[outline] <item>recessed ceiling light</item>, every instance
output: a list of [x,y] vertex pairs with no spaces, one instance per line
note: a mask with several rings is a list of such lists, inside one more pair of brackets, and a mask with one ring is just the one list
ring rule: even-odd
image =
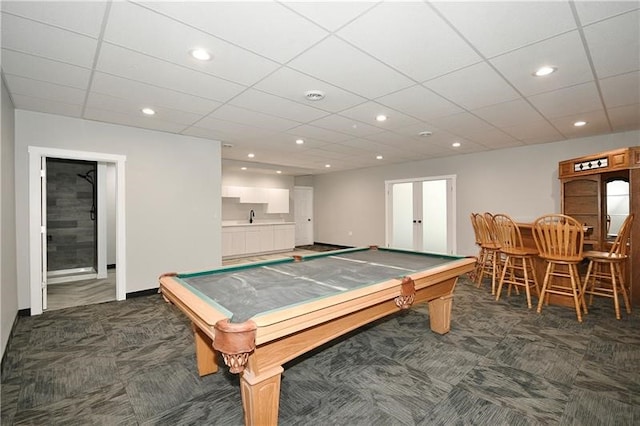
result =
[[296,142],[296,144],[300,145],[304,144],[304,140],[302,139],[297,139]]
[[212,57],[211,53],[204,49],[200,48],[196,48],[189,51],[190,55],[194,58],[201,61],[208,61],[212,59]]
[[146,107],[141,109],[142,113],[146,115],[155,115],[155,110],[154,110],[151,108]]
[[248,158],[254,158],[255,156],[255,154],[251,153],[249,153],[248,156]]
[[247,167],[241,167],[241,170],[247,170]]
[[451,144],[453,145],[452,146],[457,148],[458,147],[462,146],[461,145],[461,143],[459,142],[455,142]]
[[382,155],[378,155],[377,154],[376,159],[380,160],[384,158],[383,157]]
[[556,67],[548,66],[543,66],[536,70],[533,74],[535,76],[539,77],[546,76],[555,72],[557,69]]
[[317,90],[310,90],[304,93],[304,95],[307,100],[314,101],[318,101],[324,99],[325,95],[323,91]]
[[581,127],[586,125],[588,123],[585,121],[577,121],[572,124],[576,127]]
[[332,166],[329,164],[325,164],[325,168],[329,168]]
[[383,122],[387,120],[387,116],[382,114],[376,116],[376,121],[381,122]]
[[418,134],[418,135],[423,137],[427,137],[432,135],[432,132],[430,131],[423,131]]
[[277,170],[276,172],[277,174],[281,174],[283,172],[281,170]]

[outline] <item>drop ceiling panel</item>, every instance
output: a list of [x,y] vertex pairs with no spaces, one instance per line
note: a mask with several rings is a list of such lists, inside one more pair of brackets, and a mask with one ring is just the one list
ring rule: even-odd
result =
[[518,99],[506,102],[485,107],[473,110],[472,113],[491,124],[497,127],[505,127],[511,125],[516,125],[534,121],[542,120],[543,118],[530,104],[523,99]]
[[316,126],[308,125],[301,125],[286,132],[297,137],[310,138],[331,143],[336,143],[351,139],[353,137],[350,135],[335,131],[324,129]]
[[[261,90],[289,99],[295,102],[305,102],[310,106],[327,111],[333,112],[337,112],[361,103],[365,102],[366,99],[353,93],[344,90],[320,80],[289,68],[283,67],[278,70],[253,86]],[[311,90],[318,90],[324,92],[326,96],[322,101],[308,101],[305,97],[305,93]]]
[[160,106],[154,106],[155,114],[152,116],[145,116],[141,113],[141,109],[145,107],[144,99],[140,100],[133,98],[127,98],[125,99],[100,93],[92,92],[87,99],[87,108],[109,111],[144,119],[144,123],[149,123],[149,126],[154,127],[154,122],[167,121],[182,124],[181,130],[202,118],[201,114],[190,113],[183,110],[178,110]]
[[620,16],[596,23],[584,28],[584,32],[598,77],[603,78],[640,69],[640,11],[636,10]]
[[422,2],[392,2],[382,3],[339,31],[337,35],[374,56],[417,81],[424,81],[480,61],[482,58],[426,4]]
[[106,1],[41,1],[36,3],[31,1],[2,1],[2,10],[6,12],[66,29],[93,37],[98,38],[100,31],[106,8]]
[[328,35],[327,31],[312,23],[280,4],[269,2],[193,2],[186,8],[182,2],[141,2],[147,7],[157,10],[222,39],[281,63],[288,61]]
[[640,72],[637,71],[604,79],[600,81],[600,85],[605,103],[609,107],[614,107],[640,103]]
[[374,126],[372,126],[337,114],[333,114],[311,122],[312,125],[330,130],[334,130],[357,137],[361,137],[370,135],[381,132],[384,130]]
[[386,65],[335,37],[329,37],[291,61],[288,65],[292,68],[328,82],[339,87],[348,87],[358,95],[370,98],[381,96],[415,84],[411,80]]
[[44,99],[57,102],[73,104],[82,106],[85,95],[85,91],[80,89],[55,84],[11,75],[5,75],[6,82],[12,93],[32,97]]
[[[150,10],[127,2],[113,2],[111,9],[111,13],[104,37],[105,41],[180,65],[213,75],[237,83],[251,85],[276,69],[279,64],[245,50]],[[211,61],[199,61],[189,55],[189,50],[195,48],[204,48],[214,56]],[[164,31],[153,31],[152,28],[162,28]],[[149,30],[140,30],[142,25]]]
[[107,43],[103,43],[97,67],[99,71],[112,74],[161,87],[170,87],[177,91],[214,100],[223,102],[238,94],[243,90],[243,86],[167,62],[113,45]]
[[473,141],[486,147],[492,149],[498,149],[517,146],[522,146],[522,143],[512,136],[499,129],[494,129],[477,133],[473,137]]
[[467,112],[463,113],[453,115],[432,120],[434,125],[450,132],[455,135],[466,137],[472,137],[476,133],[490,130],[494,128],[493,126],[481,119]]
[[614,131],[618,132],[636,129],[640,126],[640,103],[621,107],[617,107],[609,109],[609,117]]
[[[556,118],[550,120],[556,129],[566,137],[571,138],[580,137],[588,135],[599,134],[609,132],[610,128],[608,120],[603,110],[597,110],[568,116]],[[587,122],[586,126],[577,127],[572,124],[578,120],[582,120]]]
[[520,125],[508,127],[501,129],[506,133],[521,141],[526,144],[552,142],[550,141],[562,139],[562,136],[548,121],[544,120],[545,121],[530,122]]
[[427,121],[430,119],[455,114],[463,111],[463,109],[436,94],[432,91],[420,85],[416,85],[377,99],[377,102],[419,119]]
[[2,46],[5,48],[64,62],[74,65],[86,67],[92,67],[97,45],[96,39],[15,16],[2,13]]
[[118,124],[135,127],[146,128],[146,129],[178,133],[184,128],[184,125],[161,120],[148,120],[149,117],[143,117],[136,115],[123,114],[115,111],[110,111],[93,108],[86,108],[84,115],[87,119],[101,121]]
[[92,92],[100,93],[122,98],[130,98],[136,100],[139,105],[153,108],[159,106],[203,115],[212,111],[222,104],[218,102],[180,92],[173,91],[168,89],[107,74],[96,72],[93,77]]
[[576,9],[578,13],[581,23],[585,25],[626,12],[640,8],[640,2],[636,1],[597,1],[575,2]]
[[[590,81],[594,79],[581,38],[577,31],[570,32],[494,58],[490,61],[500,73],[524,95],[532,95]],[[556,73],[543,77],[536,77],[532,74],[541,66],[552,66],[557,68]]]
[[16,95],[12,95],[12,99],[16,108],[32,111],[56,114],[66,116],[77,117],[81,116],[82,109],[81,105],[62,102],[56,102],[51,100],[15,94]]
[[228,104],[226,104],[214,111],[210,116],[219,119],[257,127],[267,129],[274,131],[285,131],[294,127],[301,123],[294,121],[281,118],[275,116],[241,108]]
[[[363,122],[382,129],[394,129],[417,124],[419,122],[417,119],[393,110],[376,102],[367,102],[341,112],[340,114],[349,118]],[[387,116],[387,120],[380,122],[376,121],[376,117],[381,114]]]
[[452,2],[433,2],[434,6],[461,32],[463,36],[485,56],[490,57],[509,51],[576,28],[574,20],[568,2],[561,1],[535,2],[489,2],[479,1],[462,3]]
[[[283,98],[253,89],[249,89],[231,100],[229,104],[251,110],[260,111],[267,111],[271,114],[278,117],[296,121],[297,122],[308,122],[330,114],[328,112]],[[315,102],[310,104],[316,104]]]
[[590,82],[570,87],[547,93],[536,95],[529,98],[531,102],[545,117],[550,118],[561,117],[586,112],[598,110],[602,108],[602,104],[598,94],[597,88],[593,82]]
[[91,71],[87,68],[83,68],[39,57],[3,49],[2,52],[2,69],[4,73],[62,85],[84,89],[88,87]]
[[329,31],[335,31],[342,27],[375,5],[373,2],[303,2],[297,1],[291,2],[287,1],[282,3],[287,7],[304,16]]
[[212,130],[214,131],[228,134],[228,136],[222,140],[229,140],[233,141],[237,140],[254,139],[264,137],[272,136],[276,133],[272,130],[220,119],[212,116],[206,116],[193,125],[196,127]]
[[515,99],[520,96],[509,84],[488,65],[483,62],[424,83],[427,87],[444,98],[461,106],[467,109],[474,109]]

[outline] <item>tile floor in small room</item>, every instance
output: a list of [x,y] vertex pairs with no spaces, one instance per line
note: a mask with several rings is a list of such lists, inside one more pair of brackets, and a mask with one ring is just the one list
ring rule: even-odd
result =
[[[497,303],[491,295],[488,282],[478,289],[465,275],[456,286],[450,333],[437,336],[429,330],[428,306],[421,304],[370,324],[286,364],[282,380],[279,425],[442,425],[446,424],[505,425],[640,425],[640,308],[616,321],[610,299],[597,299],[580,325],[572,308],[548,306],[540,314],[526,308],[524,294],[502,297]],[[19,317],[5,355],[1,381],[2,425],[46,424],[159,425],[241,425],[243,420],[238,377],[223,367],[219,373],[199,378],[196,370],[192,330],[186,316],[156,294],[122,301],[55,310],[36,317]]]

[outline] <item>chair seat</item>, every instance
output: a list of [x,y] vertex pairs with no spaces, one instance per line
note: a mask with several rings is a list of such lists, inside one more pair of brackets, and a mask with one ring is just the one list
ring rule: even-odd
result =
[[622,261],[628,258],[628,256],[619,253],[615,253],[599,251],[588,251],[583,253],[585,258],[598,260],[603,261]]
[[493,250],[498,250],[501,248],[500,244],[496,243],[484,243],[480,246],[486,249]]
[[546,260],[555,262],[556,263],[568,264],[581,262],[584,258],[584,256],[552,256],[540,254],[540,257]]
[[536,249],[532,248],[524,248],[520,249],[516,248],[505,248],[501,249],[502,253],[512,256],[531,256],[538,255],[539,253]]

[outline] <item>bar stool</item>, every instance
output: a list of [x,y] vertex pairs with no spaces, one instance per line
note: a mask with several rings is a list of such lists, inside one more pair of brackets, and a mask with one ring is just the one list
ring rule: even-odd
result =
[[500,256],[499,252],[500,248],[499,244],[495,239],[494,235],[492,235],[490,226],[485,216],[481,214],[476,214],[475,217],[476,226],[478,231],[481,249],[480,256],[478,263],[478,271],[476,277],[476,284],[478,288],[482,285],[482,281],[485,276],[491,278],[492,286],[492,295],[495,294],[496,286],[496,278],[499,274],[500,262],[499,263]]
[[629,241],[634,214],[632,213],[625,219],[611,248],[608,252],[600,251],[588,251],[583,254],[589,260],[589,264],[586,277],[584,282],[585,294],[589,294],[589,305],[591,305],[594,295],[613,298],[615,310],[616,318],[620,319],[620,308],[618,294],[619,290],[622,294],[627,313],[631,314],[631,308],[625,281],[625,266],[629,258]]
[[[578,264],[584,259],[583,252],[584,232],[582,224],[570,216],[559,214],[549,214],[537,218],[533,224],[534,239],[539,252],[539,256],[546,261],[547,267],[536,312],[540,313],[544,302],[548,303],[549,294],[568,296],[573,298],[578,321],[582,323],[582,308],[585,313],[589,313],[584,299],[584,292],[578,270]],[[559,278],[569,279],[570,287],[557,280]]]
[[531,294],[531,287],[535,290],[536,295],[539,296],[540,292],[534,268],[534,258],[538,253],[537,249],[530,248],[526,248],[523,243],[520,230],[516,223],[509,216],[502,214],[496,214],[493,219],[496,235],[501,248],[500,251],[505,257],[503,264],[496,295],[496,301],[498,301],[504,284],[509,284],[507,295],[510,297],[512,286],[521,287],[525,287],[528,309],[532,309]]

